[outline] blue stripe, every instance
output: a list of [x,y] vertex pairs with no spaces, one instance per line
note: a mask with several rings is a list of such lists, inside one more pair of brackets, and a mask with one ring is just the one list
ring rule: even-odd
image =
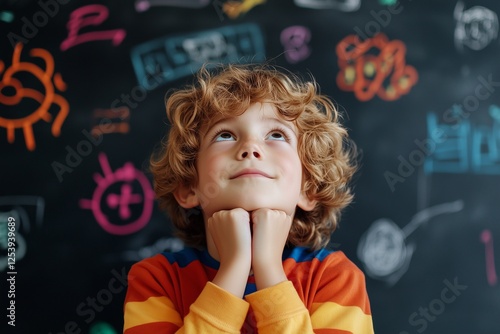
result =
[[285,248],[282,259],[284,260],[288,258],[294,259],[297,263],[302,262],[312,261],[313,259],[317,259],[321,261],[329,255],[336,251],[334,250],[330,250],[322,248],[316,251],[312,251],[306,247],[293,247],[289,248]]
[[173,264],[177,263],[180,267],[185,267],[187,266],[194,261],[200,260],[196,250],[188,247],[187,247],[182,250],[177,252],[172,253],[170,252],[163,252],[162,255],[164,255],[170,263],[171,264]]
[[[207,250],[200,250],[188,247],[187,247],[182,250],[174,253],[168,252],[163,252],[162,255],[166,257],[170,264],[176,263],[182,268],[187,266],[194,261],[200,261],[202,264],[214,269],[218,269],[220,265],[218,261],[211,257]],[[336,250],[321,249],[313,251],[306,247],[288,247],[284,249],[282,257],[283,261],[288,258],[294,259],[297,263],[311,261],[314,259],[321,261]]]
[[220,264],[220,263],[209,255],[208,251],[204,250],[203,251],[189,247],[184,248],[184,249],[174,253],[170,252],[163,252],[162,254],[172,265],[177,263],[179,267],[183,268],[195,261],[198,261],[205,265],[214,269],[218,269]]
[[244,296],[248,295],[249,294],[253,293],[257,291],[256,288],[256,284],[254,283],[247,283],[247,284],[245,288]]

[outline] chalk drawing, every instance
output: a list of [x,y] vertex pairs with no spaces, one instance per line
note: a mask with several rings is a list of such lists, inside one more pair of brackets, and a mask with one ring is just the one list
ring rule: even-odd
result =
[[188,8],[202,8],[210,4],[210,0],[136,0],[135,4],[135,8],[137,12],[143,12],[149,10],[151,7],[162,6],[185,7]]
[[102,321],[99,321],[92,324],[91,325],[89,329],[89,334],[118,334],[118,333],[110,323]]
[[[21,61],[21,55],[23,48],[23,44],[19,43],[15,46],[12,58],[12,64],[7,69],[0,59],[0,76],[3,72],[3,76],[0,82],[0,127],[4,127],[7,131],[7,141],[12,144],[15,139],[15,129],[22,129],[27,149],[33,151],[36,147],[35,138],[33,128],[34,124],[42,120],[48,123],[52,121],[53,117],[49,111],[53,105],[58,107],[57,115],[54,120],[51,128],[51,132],[54,137],[58,137],[61,132],[61,128],[69,112],[69,105],[66,99],[56,93],[56,89],[60,91],[66,91],[66,85],[59,73],[54,73],[55,66],[53,57],[47,50],[39,48],[32,49],[29,53],[31,57],[40,59],[46,64],[44,68],[35,63],[27,61]],[[28,100],[35,100],[39,106],[29,114],[17,112],[18,117],[14,118],[5,116],[9,107],[15,107],[17,111],[22,107],[22,103]],[[27,73],[29,77],[35,77],[43,87],[42,91],[28,87],[25,87],[22,81],[25,80]]]
[[0,11],[0,21],[7,22],[5,23],[9,23],[13,22],[14,18],[15,18],[14,14],[10,11]]
[[31,221],[29,216],[26,212],[26,208],[30,207],[34,207],[35,211],[35,222],[36,226],[41,226],[43,222],[43,219],[45,207],[45,202],[42,197],[34,196],[5,196],[0,198],[0,210],[2,207],[15,208],[13,209],[19,213],[22,222],[23,221],[28,224],[23,225],[28,233],[31,225]]
[[302,7],[316,9],[335,9],[346,12],[350,12],[355,11],[359,9],[361,5],[361,0],[294,0],[294,2],[297,6]]
[[483,244],[484,242],[485,248],[486,272],[487,280],[490,286],[495,286],[498,280],[495,267],[494,252],[493,237],[489,229],[486,229],[481,232],[480,239]]
[[339,70],[336,81],[339,88],[345,91],[352,91],[357,99],[361,101],[367,101],[376,96],[387,101],[397,100],[403,95],[408,94],[418,80],[418,74],[415,68],[406,64],[406,46],[402,41],[398,40],[389,41],[386,35],[380,33],[371,38],[361,41],[358,35],[349,35],[339,42],[336,48]]
[[379,4],[384,5],[390,6],[391,5],[396,5],[398,2],[398,0],[379,0]]
[[[438,121],[437,115],[433,113],[427,114],[427,127],[428,133],[441,133],[444,140],[435,141],[435,148],[430,156],[428,155],[424,164],[424,170],[426,174],[437,173],[455,173],[459,174],[468,173],[492,175],[496,175],[500,174],[500,107],[492,104],[489,108],[489,114],[492,119],[492,126],[472,124],[469,119],[459,119],[453,124]],[[455,105],[452,107],[458,115],[463,114],[462,106]]]
[[263,37],[258,26],[253,24],[243,24],[234,26],[229,26],[182,35],[170,36],[146,42],[133,48],[131,52],[131,58],[139,84],[145,88],[151,90],[185,76],[191,75],[199,69],[205,63],[225,63],[260,62],[265,60]]
[[129,250],[125,251],[120,254],[120,261],[131,262],[136,262],[146,258],[157,254],[165,251],[176,252],[184,249],[184,245],[183,241],[177,238],[173,237],[168,237],[159,239],[152,245],[146,246],[139,249],[133,250]]
[[[154,193],[146,176],[129,162],[122,167],[113,172],[104,153],[100,153],[98,158],[104,175],[94,174],[94,179],[97,184],[96,188],[91,199],[81,199],[79,203],[81,208],[86,209],[90,209],[99,225],[108,233],[116,235],[127,235],[139,231],[148,223],[153,211]],[[111,221],[103,210],[105,208],[112,211],[119,217],[119,221]],[[138,206],[142,206],[140,217],[133,217],[131,207],[133,205]],[[141,189],[141,193],[134,193],[132,183],[138,183]],[[119,185],[119,193],[109,192],[107,191],[111,186]]]
[[91,131],[92,135],[97,137],[103,134],[116,133],[120,133],[124,134],[129,132],[130,125],[129,124],[130,116],[130,112],[129,108],[125,106],[122,106],[117,108],[111,109],[95,109],[93,113],[93,123]]
[[414,243],[407,245],[405,241],[419,226],[438,215],[458,212],[462,210],[464,205],[462,199],[452,202],[430,207],[420,211],[412,217],[411,221],[401,229],[392,220],[385,218],[379,219],[372,223],[368,230],[363,234],[359,242],[357,250],[358,257],[362,262],[367,274],[372,278],[384,281],[391,286],[397,283],[408,269],[410,264],[411,258],[416,248]]
[[480,6],[474,6],[464,11],[465,6],[463,1],[458,1],[455,7],[454,13],[454,17],[456,21],[456,25],[454,37],[456,49],[462,52],[465,46],[473,50],[478,51],[483,49],[490,44],[493,40],[497,39],[499,27],[498,17],[497,17],[496,13],[487,8]]
[[108,18],[109,12],[108,8],[103,5],[94,4],[92,5],[86,5],[75,10],[71,13],[67,28],[69,32],[68,37],[61,43],[60,47],[61,51],[65,51],[75,46],[80,44],[98,40],[111,40],[114,47],[115,46],[120,45],[126,36],[126,33],[124,29],[119,29],[99,31],[80,33],[80,30],[89,26],[97,26],[102,24]]
[[[35,222],[36,226],[41,226],[43,222],[43,218],[45,207],[45,202],[43,198],[35,196],[6,196],[4,197],[0,197],[0,250],[4,253],[8,247],[8,242],[7,225],[9,217],[13,217],[16,223],[16,235],[15,239],[16,249],[15,257],[17,263],[23,259],[26,255],[28,250],[28,246],[24,236],[30,232],[31,228],[31,224],[30,215],[27,209],[34,206],[35,212]],[[0,256],[0,271],[3,271],[7,268],[8,262],[7,256]],[[1,211],[6,209],[9,211]]]
[[236,19],[241,16],[245,14],[257,5],[263,4],[268,0],[247,0],[237,1],[229,0],[231,1],[224,2],[222,6],[222,11],[231,19]]
[[311,52],[310,48],[308,44],[311,38],[311,34],[310,30],[306,27],[302,26],[291,26],[282,30],[280,37],[280,41],[284,48],[284,54],[285,58],[290,64],[294,64],[304,60],[310,56]]

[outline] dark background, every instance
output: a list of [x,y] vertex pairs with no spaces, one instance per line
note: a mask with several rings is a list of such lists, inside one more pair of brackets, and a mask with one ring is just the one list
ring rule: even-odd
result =
[[[224,1],[164,1],[144,12],[135,11],[134,1],[0,1],[0,76],[4,80],[0,89],[0,143],[1,151],[0,200],[2,293],[2,312],[6,312],[6,220],[12,216],[18,221],[15,288],[16,327],[6,325],[8,318],[2,314],[2,327],[13,333],[119,333],[123,327],[122,308],[126,288],[123,276],[134,262],[163,250],[178,250],[182,245],[172,237],[170,223],[151,198],[151,176],[145,172],[149,156],[168,129],[162,100],[167,90],[190,82],[192,73],[200,64],[194,60],[235,61],[215,52],[212,44],[206,42],[195,60],[181,41],[194,38],[208,31],[223,31],[225,44],[235,43],[247,51],[236,54],[238,60],[269,61],[307,78],[312,73],[324,93],[333,98],[345,115],[345,123],[361,154],[361,165],[354,184],[356,200],[346,211],[331,241],[365,272],[376,333],[464,333],[487,334],[500,332],[500,291],[495,279],[495,266],[500,269],[500,175],[498,107],[500,103],[500,63],[500,41],[497,36],[500,4],[495,0],[465,1],[462,20],[455,15],[457,1],[401,0],[397,6],[389,7],[390,2],[357,0],[307,1],[329,7],[318,9],[299,6],[292,0],[269,0],[233,20],[223,10]],[[372,39],[377,32],[383,32],[389,41],[400,40],[406,48],[405,63],[418,71],[418,80],[408,93],[387,101],[376,95],[364,101],[338,87],[336,78],[341,69],[335,46],[348,35],[364,34],[361,39]],[[54,59],[54,73],[59,73],[67,88],[56,92],[70,107],[58,138],[50,134],[53,120],[61,111],[57,103],[40,106],[40,101],[26,97],[12,104],[12,96],[29,92],[15,90],[4,77],[15,52],[11,41],[22,41],[21,61],[34,63],[43,72],[47,67],[41,59],[30,55],[31,49],[45,49]],[[61,44],[68,36],[70,14],[87,5],[99,5],[107,19],[81,26],[80,35],[96,32],[125,32],[124,39],[115,43],[92,34],[87,41],[61,51]],[[163,58],[149,57],[148,69],[157,84],[147,91],[137,76],[131,58],[134,49],[156,39],[161,52],[164,40],[174,40],[178,41]],[[33,129],[36,147],[28,150],[22,129],[16,127],[12,144],[7,139],[6,120],[23,118],[44,107],[54,118],[26,126]],[[100,221],[91,210],[83,208],[80,201],[91,198],[106,170],[109,179],[96,209],[104,214]],[[310,32],[310,40],[294,39],[296,50],[279,41],[282,31],[291,26],[303,26]],[[20,71],[11,75],[45,99],[48,91],[32,73]],[[264,54],[256,52],[259,39],[230,35],[246,23],[258,28]],[[92,142],[86,134],[104,117],[116,125]],[[434,113],[447,137],[433,137],[427,118]],[[187,70],[176,78],[167,73],[179,68],[179,62],[185,62]],[[456,44],[454,36],[464,21],[465,40]],[[284,51],[294,54],[310,50],[291,63]],[[462,112],[451,117],[452,105],[463,104]],[[110,113],[112,107],[120,107],[130,115]],[[129,126],[125,133],[118,132],[118,122]],[[449,165],[441,168],[435,163],[446,158]],[[126,186],[135,195],[126,202]],[[367,52],[374,57],[380,56],[379,48]],[[420,148],[416,142],[427,142],[427,152]],[[480,47],[470,43],[485,37]],[[108,110],[106,116],[96,116],[99,110]],[[486,88],[480,78],[494,83]],[[460,158],[466,167],[456,170]],[[68,153],[81,151],[80,159]],[[49,4],[48,15],[41,4]],[[388,174],[395,180],[391,189]],[[485,13],[494,14],[488,22]],[[457,140],[452,136],[464,130]]]

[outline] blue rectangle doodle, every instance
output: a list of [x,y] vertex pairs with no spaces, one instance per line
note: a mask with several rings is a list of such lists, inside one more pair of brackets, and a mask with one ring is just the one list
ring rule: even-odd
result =
[[131,59],[139,84],[145,88],[151,90],[175,80],[192,74],[201,68],[204,63],[236,63],[261,62],[265,60],[264,44],[262,34],[258,26],[254,24],[245,24],[234,26],[230,26],[181,35],[169,36],[144,43],[133,48],[131,52]]
[[468,171],[469,167],[469,147],[470,125],[469,121],[464,121],[460,123],[452,125],[438,123],[437,115],[433,113],[428,113],[427,118],[428,134],[441,133],[445,140],[434,140],[434,138],[430,138],[436,144],[433,154],[427,157],[424,166],[424,170],[426,174],[435,173],[464,173]]
[[[427,157],[425,163],[424,168],[425,174],[438,173],[467,173],[497,175],[500,174],[500,107],[492,104],[489,108],[489,114],[494,122],[489,126],[483,125],[471,124],[469,120],[462,120],[452,125],[438,122],[436,114],[430,112],[427,116],[427,125],[430,136],[429,140],[434,146],[432,154]],[[431,136],[435,133],[440,133],[445,140],[437,140]],[[461,109],[456,110],[460,113]]]

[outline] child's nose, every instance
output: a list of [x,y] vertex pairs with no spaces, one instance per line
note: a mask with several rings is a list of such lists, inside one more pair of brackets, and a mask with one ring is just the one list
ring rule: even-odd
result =
[[247,158],[245,157],[249,156],[250,152],[251,152],[251,156],[252,155],[256,158],[260,158],[260,153],[256,151],[252,151],[254,150],[250,151],[247,151],[242,152],[242,153],[241,157],[243,158]]
[[238,153],[238,158],[242,159],[251,158],[255,158],[259,159],[262,158],[262,153],[258,145],[254,142],[249,142],[243,145]]

